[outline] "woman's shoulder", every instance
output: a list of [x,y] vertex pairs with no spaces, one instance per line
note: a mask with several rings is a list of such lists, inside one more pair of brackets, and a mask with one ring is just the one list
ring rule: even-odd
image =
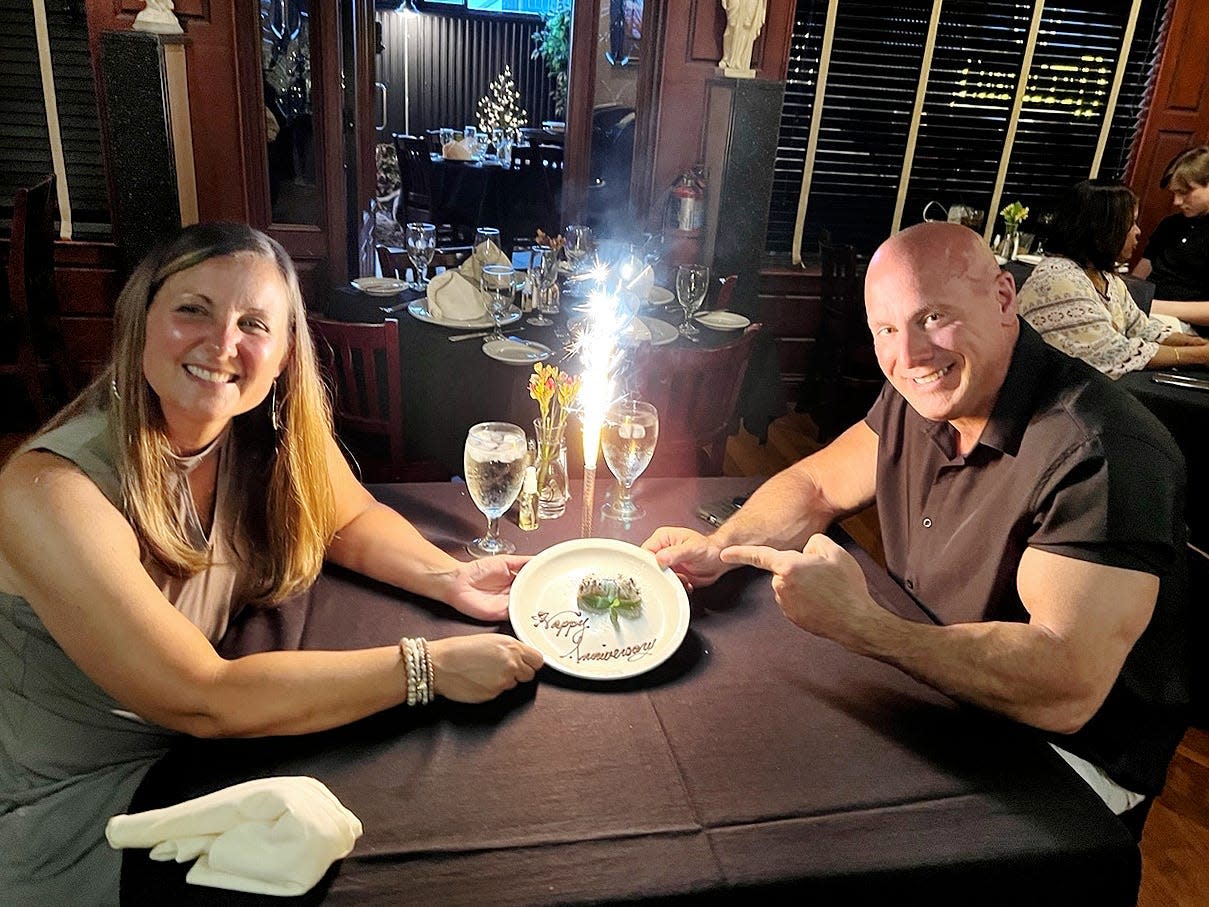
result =
[[98,487],[110,501],[116,504],[120,499],[120,481],[117,470],[117,453],[106,412],[96,408],[87,408],[29,440],[21,447],[21,454],[43,452],[69,464]]
[[1068,296],[1073,293],[1082,294],[1086,277],[1082,270],[1075,262],[1060,256],[1046,256],[1036,266],[1020,288],[1019,295],[1022,307],[1050,300],[1059,295]]

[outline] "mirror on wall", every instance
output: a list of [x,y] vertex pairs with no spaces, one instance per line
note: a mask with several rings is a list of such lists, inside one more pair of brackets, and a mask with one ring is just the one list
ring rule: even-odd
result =
[[275,223],[316,225],[320,223],[321,204],[316,173],[316,145],[312,104],[311,31],[309,0],[260,0],[262,64],[271,220]]

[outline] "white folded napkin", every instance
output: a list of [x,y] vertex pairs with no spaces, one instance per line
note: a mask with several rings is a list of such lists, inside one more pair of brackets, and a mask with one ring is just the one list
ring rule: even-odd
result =
[[486,240],[475,247],[471,256],[459,265],[458,270],[466,279],[476,286],[480,284],[482,266],[486,264],[492,264],[511,265],[511,260],[503,252],[496,243],[490,240]]
[[453,321],[470,321],[484,316],[487,311],[476,279],[473,283],[458,270],[447,270],[433,277],[429,282],[427,290],[427,309],[432,317]]
[[464,140],[459,141],[452,141],[444,144],[442,148],[442,155],[444,159],[467,161],[474,159],[474,149]]
[[346,856],[363,830],[361,822],[318,780],[303,776],[256,779],[169,807],[110,818],[106,826],[106,838],[112,848],[149,847],[152,860],[182,862],[197,859],[185,878],[190,884],[276,896],[299,896],[312,888],[333,862]]
[[654,285],[654,275],[653,268],[649,265],[645,265],[637,274],[625,283],[624,289],[634,294],[637,299],[641,301],[647,300]]

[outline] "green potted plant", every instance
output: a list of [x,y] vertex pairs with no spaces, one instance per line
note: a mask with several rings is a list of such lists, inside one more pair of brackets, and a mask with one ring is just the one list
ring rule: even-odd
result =
[[571,9],[561,1],[546,11],[541,26],[532,35],[535,46],[530,58],[543,60],[548,71],[554,79],[555,116],[565,117],[568,93],[569,75],[568,71],[571,17]]

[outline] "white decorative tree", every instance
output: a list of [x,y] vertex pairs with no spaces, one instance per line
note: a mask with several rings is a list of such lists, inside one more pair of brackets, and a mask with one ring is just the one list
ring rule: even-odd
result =
[[508,135],[515,135],[517,129],[525,125],[528,120],[527,112],[520,106],[520,95],[515,85],[510,68],[506,66],[503,72],[494,79],[489,86],[487,94],[480,98],[477,108],[478,128],[489,136],[493,128],[502,128]]

